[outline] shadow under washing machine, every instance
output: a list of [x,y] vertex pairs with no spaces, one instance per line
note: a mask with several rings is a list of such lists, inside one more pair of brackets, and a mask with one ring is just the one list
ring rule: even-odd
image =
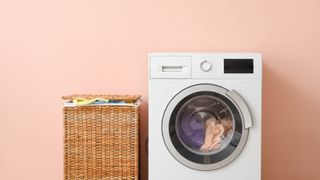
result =
[[262,66],[261,55],[257,53],[150,53],[149,58],[149,180],[210,180],[214,179],[223,180],[261,180],[261,106]]

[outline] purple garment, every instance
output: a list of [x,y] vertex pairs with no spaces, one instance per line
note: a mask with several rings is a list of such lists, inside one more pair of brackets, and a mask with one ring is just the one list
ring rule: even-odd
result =
[[182,116],[182,119],[180,119],[179,124],[179,133],[180,137],[184,144],[191,148],[199,148],[203,145],[205,136],[204,122],[199,114],[195,113],[196,114],[191,115],[191,117],[188,115]]

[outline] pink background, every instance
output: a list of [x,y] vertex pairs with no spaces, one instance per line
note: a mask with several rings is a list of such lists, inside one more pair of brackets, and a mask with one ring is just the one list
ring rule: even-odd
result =
[[[67,0],[0,0],[0,7],[0,143],[0,179],[56,180],[63,178],[63,144],[62,103],[61,96],[76,93],[141,94],[143,98],[141,130],[142,142],[146,139],[147,123],[147,53],[155,51],[240,51],[261,52],[264,60],[263,85],[263,139],[262,172],[263,180],[320,180],[319,164],[320,160],[320,120],[318,116],[320,109],[320,69],[320,0],[314,0],[187,0]],[[142,153],[142,179],[146,179],[146,155]]]

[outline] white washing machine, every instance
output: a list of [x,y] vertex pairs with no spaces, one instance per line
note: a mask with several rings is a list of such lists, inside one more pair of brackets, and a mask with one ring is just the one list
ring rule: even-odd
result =
[[151,53],[149,57],[149,180],[261,180],[261,133],[262,65],[261,55],[256,53]]

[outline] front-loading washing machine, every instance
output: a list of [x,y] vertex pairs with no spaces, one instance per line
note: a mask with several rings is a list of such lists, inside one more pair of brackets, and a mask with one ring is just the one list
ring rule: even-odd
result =
[[150,53],[149,58],[149,167],[149,180],[261,180],[261,122],[262,80],[262,64],[261,55],[257,53]]

